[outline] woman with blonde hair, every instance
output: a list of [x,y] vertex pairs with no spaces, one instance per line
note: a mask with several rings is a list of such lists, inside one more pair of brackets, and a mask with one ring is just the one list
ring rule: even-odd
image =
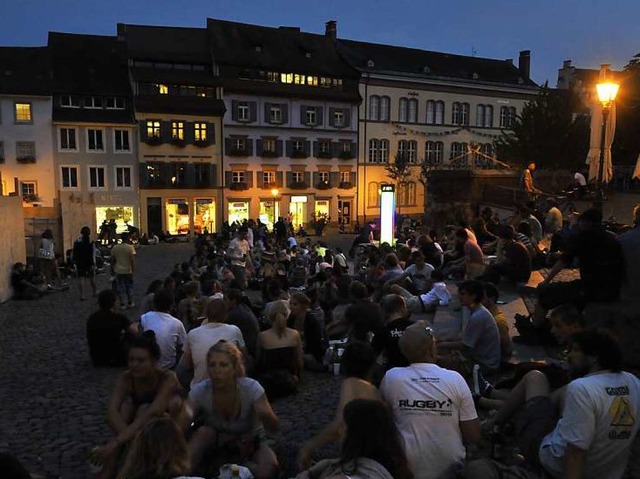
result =
[[278,463],[275,454],[266,443],[265,429],[272,434],[278,431],[279,422],[265,394],[263,387],[255,380],[245,377],[241,350],[232,343],[222,340],[211,347],[207,355],[207,363],[209,379],[198,383],[191,389],[188,400],[191,417],[199,426],[190,438],[188,446],[194,470],[208,466],[202,463],[205,457],[215,457],[217,467],[226,463],[234,463],[246,466],[256,479],[274,478],[278,471]]
[[123,468],[116,478],[121,479],[174,479],[184,478],[190,469],[189,455],[186,441],[179,427],[170,418],[158,418],[147,423],[136,436],[128,453]]
[[291,311],[288,302],[283,299],[273,302],[267,313],[267,318],[272,327],[258,335],[257,359],[258,363],[258,378],[265,389],[267,396],[272,400],[279,397],[287,396],[296,392],[303,365],[303,354],[301,337],[297,330],[287,327],[287,322]]

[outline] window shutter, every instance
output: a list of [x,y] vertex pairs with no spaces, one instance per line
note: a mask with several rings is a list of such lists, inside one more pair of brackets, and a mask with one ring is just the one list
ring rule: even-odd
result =
[[166,121],[162,121],[161,123],[160,121],[160,129],[162,142],[167,143],[171,141],[171,122]]
[[250,122],[256,122],[257,120],[257,102],[253,101],[249,103],[249,116]]
[[249,170],[245,172],[245,179],[246,183],[249,188],[253,187],[253,175],[254,175],[253,171],[249,171]]
[[146,141],[148,137],[147,133],[146,122],[144,121],[140,121],[139,124],[140,140],[142,141]]
[[259,156],[263,154],[263,140],[261,139],[256,139],[256,155]]
[[300,124],[302,125],[306,125],[306,111],[307,107],[303,105],[301,105],[300,108]]
[[246,138],[245,140],[247,156],[252,156],[253,154],[253,139],[249,138]]
[[349,175],[350,179],[350,183],[355,187],[356,185],[356,172],[350,172]]
[[330,186],[335,187],[339,185],[340,173],[338,172],[330,172]]
[[149,180],[146,167],[146,163],[140,163],[139,166],[139,179],[140,185],[141,187],[145,187],[149,185]]
[[216,144],[215,125],[215,124],[211,122],[207,122],[209,123],[206,123],[207,127],[207,140],[211,145]]
[[286,124],[289,122],[288,109],[288,104],[281,104],[282,120],[283,123]]
[[313,156],[317,157],[319,154],[319,143],[318,141],[314,141],[313,144]]
[[264,185],[264,176],[262,171],[258,171],[257,174],[257,186],[258,188],[262,188]]
[[232,142],[231,138],[225,138],[224,143],[225,147],[225,151],[227,155],[229,155],[232,149]]
[[291,157],[293,149],[293,145],[291,140],[287,140],[286,143],[286,155],[287,157]]
[[233,121],[237,121],[238,119],[238,100],[232,100],[232,106],[231,110],[232,114],[232,119]]
[[196,177],[195,172],[195,164],[191,163],[187,163],[186,168],[186,186],[195,186],[195,181]]
[[232,172],[230,171],[226,171],[224,175],[225,181],[225,182],[224,186],[228,188],[232,183]]
[[324,125],[324,119],[323,114],[324,110],[323,107],[316,107],[316,115],[317,125],[320,126]]
[[271,103],[264,102],[264,122],[267,123],[271,123],[270,115]]
[[276,140],[276,153],[278,157],[282,157],[283,155],[283,140]]
[[283,186],[283,172],[276,172],[276,175],[277,187],[282,188]]
[[328,112],[329,116],[328,118],[328,122],[329,126],[335,127],[335,124],[334,117],[336,109],[332,107],[329,107]]
[[312,175],[313,179],[313,183],[312,184],[314,188],[319,182],[319,172],[313,172]]
[[331,145],[332,156],[335,157],[339,157],[339,155],[341,151],[341,146],[340,142],[332,142]]
[[162,164],[161,162],[161,178],[160,183],[163,185],[168,186],[171,184],[170,181],[173,171],[173,167],[172,163],[167,162],[163,162]]
[[185,122],[184,125],[184,133],[185,143],[189,144],[193,144],[195,140],[194,122]]
[[217,165],[210,164],[209,166],[210,170],[210,186],[218,186],[217,169]]
[[293,172],[286,172],[286,186],[290,188],[293,182]]
[[349,127],[351,126],[351,110],[350,108],[346,108],[343,113],[344,115],[344,126],[348,128]]
[[311,182],[311,172],[304,172],[304,181],[308,188],[310,186]]
[[307,157],[311,156],[311,142],[309,141],[305,141],[304,144],[304,148],[305,156]]

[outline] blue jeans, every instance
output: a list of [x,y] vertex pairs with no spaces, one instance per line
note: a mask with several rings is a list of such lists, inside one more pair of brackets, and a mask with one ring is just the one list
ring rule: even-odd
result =
[[121,304],[125,304],[125,294],[128,301],[128,303],[132,303],[133,295],[133,274],[116,274],[116,278],[115,280],[116,286],[116,290],[120,299]]

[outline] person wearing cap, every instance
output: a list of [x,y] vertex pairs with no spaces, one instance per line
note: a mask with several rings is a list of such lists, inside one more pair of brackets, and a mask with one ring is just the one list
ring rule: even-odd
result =
[[[538,301],[530,322],[527,317],[519,320],[516,325],[521,333],[537,333],[548,329],[547,311],[562,304],[570,302],[582,307],[589,302],[612,302],[618,300],[623,282],[626,276],[624,256],[620,244],[612,233],[604,229],[602,222],[602,213],[593,207],[585,211],[578,218],[579,233],[569,239],[566,249],[538,287]],[[551,282],[560,271],[573,265],[575,259],[579,262],[580,279],[571,281]]]

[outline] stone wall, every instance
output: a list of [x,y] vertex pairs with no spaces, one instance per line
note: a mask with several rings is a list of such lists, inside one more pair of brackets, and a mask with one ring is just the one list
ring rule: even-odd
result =
[[21,198],[16,196],[0,196],[0,218],[2,218],[2,228],[0,228],[0,302],[4,302],[11,298],[12,292],[10,286],[10,279],[11,269],[14,263],[19,262],[25,263],[26,259],[23,211]]

